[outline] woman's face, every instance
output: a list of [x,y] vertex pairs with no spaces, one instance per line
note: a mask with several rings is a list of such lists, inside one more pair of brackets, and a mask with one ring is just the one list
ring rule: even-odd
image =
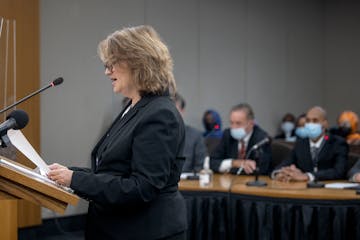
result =
[[105,75],[106,75],[111,79],[113,88],[113,92],[118,93],[120,93],[125,96],[131,98],[133,98],[138,92],[134,84],[134,83],[131,71],[126,62],[121,62],[113,65],[105,65]]

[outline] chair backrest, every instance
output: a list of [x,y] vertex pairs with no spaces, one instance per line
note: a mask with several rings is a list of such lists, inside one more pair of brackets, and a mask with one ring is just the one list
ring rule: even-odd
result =
[[271,142],[272,158],[272,169],[273,169],[277,166],[284,160],[289,157],[293,148],[293,143],[289,143],[282,140],[274,140]]
[[347,171],[348,172],[359,159],[360,161],[360,154],[352,152],[349,152],[348,156],[348,160]]
[[208,155],[211,156],[212,154],[213,153],[220,142],[221,140],[220,138],[216,138],[208,137],[204,139],[205,144],[208,152]]
[[351,153],[358,154],[356,155],[360,156],[360,145],[349,145],[349,152]]

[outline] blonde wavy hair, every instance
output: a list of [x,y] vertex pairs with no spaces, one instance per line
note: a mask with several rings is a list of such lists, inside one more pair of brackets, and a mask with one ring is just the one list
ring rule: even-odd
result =
[[98,53],[102,61],[106,64],[113,65],[125,61],[131,70],[134,82],[141,96],[148,94],[163,95],[169,92],[170,96],[174,96],[176,89],[175,80],[173,74],[173,60],[167,47],[162,41],[160,37],[154,29],[150,26],[141,25],[136,27],[124,28],[111,34],[105,39],[100,42],[98,46]]

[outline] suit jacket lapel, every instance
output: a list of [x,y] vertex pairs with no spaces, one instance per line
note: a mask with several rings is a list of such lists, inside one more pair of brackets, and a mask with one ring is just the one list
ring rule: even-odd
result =
[[[112,135],[116,135],[126,124],[128,122],[137,114],[139,110],[148,104],[154,97],[155,96],[146,96],[142,98],[141,99],[134,107],[133,107],[120,119],[118,124],[114,128]],[[121,116],[123,113],[119,116],[121,117]]]
[[303,167],[307,168],[312,171],[312,170],[314,166],[310,150],[310,146],[309,139],[305,139],[304,142],[305,143],[303,147],[304,147],[303,151],[302,151],[304,155],[303,158],[304,158],[304,162],[305,166]]
[[131,108],[122,118],[118,120],[118,122],[114,125],[112,130],[110,130],[110,133],[112,137],[116,135],[126,124],[128,122],[135,116],[138,111],[138,109],[136,108]]
[[230,136],[230,145],[229,143],[230,150],[229,157],[236,159],[238,158],[239,145],[239,141],[235,139]]
[[120,113],[113,122],[105,133],[97,143],[93,149],[92,152],[92,156],[96,156],[95,155],[99,147],[103,142],[104,141],[111,130],[120,120],[121,117],[127,108],[130,106],[131,102],[129,102]]
[[318,153],[318,163],[321,162],[322,159],[325,159],[326,154],[330,152],[330,148],[329,150],[331,144],[329,140],[323,139],[324,143],[323,141],[321,148],[320,146],[320,151]]
[[[117,135],[118,133],[126,124],[128,122],[137,114],[139,110],[149,103],[154,97],[155,96],[145,96],[133,107],[122,117],[121,117],[123,114],[125,110],[130,104],[122,111],[113,123],[112,125],[93,150],[93,153],[94,157],[97,153],[100,157],[106,147],[105,146],[111,142]],[[99,148],[102,144],[102,149],[99,150],[102,152],[98,152]]]
[[252,134],[250,138],[246,147],[246,154],[248,154],[248,152],[251,148],[252,146],[256,144],[256,142],[255,142],[257,138],[256,133],[257,135],[256,126],[254,126]]

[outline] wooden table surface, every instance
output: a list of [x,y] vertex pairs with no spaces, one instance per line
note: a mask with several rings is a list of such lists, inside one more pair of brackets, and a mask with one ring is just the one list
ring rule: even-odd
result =
[[[254,176],[238,176],[227,174],[214,174],[212,184],[209,186],[204,187],[200,186],[198,180],[181,180],[179,183],[179,189],[182,191],[194,191],[231,192],[236,194],[240,194],[278,198],[310,199],[335,200],[360,200],[360,195],[357,195],[355,190],[347,189],[314,188],[307,188],[306,182],[281,182],[273,180],[266,176],[260,176],[259,179],[266,182],[268,186],[262,187],[250,187],[245,184],[248,182],[254,180]],[[339,180],[337,181],[325,181],[322,183],[347,182],[346,180]]]

